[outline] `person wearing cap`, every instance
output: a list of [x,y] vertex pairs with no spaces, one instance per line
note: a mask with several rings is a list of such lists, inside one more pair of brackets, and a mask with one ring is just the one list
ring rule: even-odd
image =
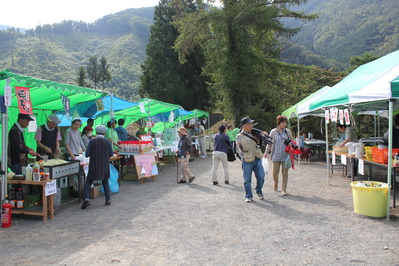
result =
[[58,126],[61,122],[56,114],[52,114],[47,117],[46,124],[39,126],[36,131],[35,138],[37,145],[37,152],[42,156],[47,155],[49,159],[53,159],[55,154],[60,154],[60,142],[62,139],[60,131]]
[[[236,145],[238,154],[242,161],[243,176],[244,180],[245,196],[245,201],[249,203],[253,200],[252,185],[251,187],[252,179],[252,173],[253,171],[257,180],[256,184],[255,191],[260,199],[264,199],[262,191],[262,186],[263,188],[265,174],[261,159],[262,159],[263,155],[257,142],[256,137],[253,136],[251,132],[253,125],[254,120],[252,120],[248,117],[246,117],[241,120],[240,125],[242,127],[240,132],[236,138]],[[267,134],[266,132],[262,132],[263,134]]]
[[85,156],[90,157],[89,168],[87,178],[84,187],[84,201],[81,206],[81,209],[86,209],[90,204],[89,197],[90,199],[90,189],[92,184],[94,180],[102,180],[102,184],[104,188],[105,200],[105,205],[107,206],[111,205],[110,187],[109,184],[110,172],[109,159],[113,156],[113,152],[112,147],[110,141],[103,137],[108,129],[104,125],[100,125],[96,127],[96,132],[97,136],[89,142]]
[[26,146],[23,133],[24,133],[25,129],[29,126],[29,122],[34,120],[30,115],[26,114],[21,114],[21,112],[18,116],[17,122],[12,126],[9,132],[8,139],[8,146],[9,166],[12,171],[16,174],[22,174],[22,167],[28,164],[27,158],[28,160],[27,154],[34,156],[38,156],[38,153],[31,148]]
[[65,144],[66,149],[70,159],[75,160],[77,155],[78,156],[79,156],[80,150],[85,151],[86,149],[83,142],[79,129],[81,125],[81,119],[75,117],[72,121],[71,127],[66,131]]
[[205,130],[204,128],[198,120],[195,124],[195,135],[199,136],[198,137],[200,152],[199,158],[206,158],[207,156],[206,152],[205,135]]
[[90,118],[87,121],[87,125],[84,127],[82,132],[89,132],[89,131],[93,132],[94,119]]
[[282,190],[281,194],[284,196],[288,195],[286,191],[287,187],[288,177],[288,169],[284,165],[286,160],[289,155],[286,151],[286,146],[287,141],[292,141],[293,137],[290,130],[286,128],[288,123],[288,119],[284,116],[278,114],[276,121],[277,127],[271,130],[270,135],[273,144],[268,144],[266,148],[264,156],[266,158],[271,153],[272,168],[272,172],[274,181],[274,191],[278,191],[279,173],[281,168],[282,180]]
[[178,148],[177,155],[178,153],[178,158],[180,158],[180,165],[181,179],[176,183],[187,183],[187,177],[188,179],[188,183],[191,183],[195,178],[195,176],[194,176],[189,168],[190,153],[192,145],[192,143],[187,130],[185,127],[180,127],[177,131],[180,138],[180,140],[178,144]]

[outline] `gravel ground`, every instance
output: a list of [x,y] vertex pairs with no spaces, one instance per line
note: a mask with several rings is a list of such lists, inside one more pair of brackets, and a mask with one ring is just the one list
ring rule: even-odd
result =
[[213,186],[210,174],[212,160],[210,155],[205,159],[197,159],[189,165],[197,179],[191,184],[176,184],[176,166],[165,166],[154,183],[148,180],[142,184],[136,181],[122,181],[120,192],[112,196],[112,206],[104,206],[104,196],[94,199],[91,206],[83,210],[76,204],[61,208],[53,220],[43,223],[40,218],[21,216],[13,217],[13,226],[7,229],[0,229],[1,265],[106,265],[110,264],[125,265],[290,265],[308,264],[321,265],[327,264],[348,265],[354,264],[399,265],[399,231],[398,212],[393,209],[390,221],[383,218],[372,218],[354,213],[349,179],[342,177],[338,170],[329,186],[327,182],[325,164],[321,162],[302,164],[300,169],[289,171],[288,196],[284,197],[272,190],[272,176],[267,175],[264,188],[265,200],[256,199],[251,203],[245,203],[241,166],[239,161],[230,164],[230,185],[225,185],[222,179],[222,169],[219,169],[219,186]]

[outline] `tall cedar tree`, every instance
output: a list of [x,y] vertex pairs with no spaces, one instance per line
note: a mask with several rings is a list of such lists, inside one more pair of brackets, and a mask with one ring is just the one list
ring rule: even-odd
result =
[[93,56],[89,58],[89,63],[87,66],[87,73],[89,78],[94,84],[94,88],[97,89],[99,83],[102,83],[103,90],[105,87],[105,82],[107,82],[111,80],[112,79],[107,62],[106,58],[104,56],[100,59],[100,63],[98,60],[97,56]]
[[[285,17],[303,19],[313,19],[315,16],[289,10],[289,6],[307,2],[306,0],[262,0],[258,1],[250,0],[223,0],[221,8],[210,7],[197,0],[198,11],[192,13],[178,12],[175,20],[180,34],[175,44],[181,61],[185,62],[187,54],[191,52],[197,45],[203,45],[207,59],[205,72],[211,76],[213,84],[212,89],[218,104],[227,117],[237,122],[243,117],[248,115],[259,121],[262,126],[275,124],[274,120],[279,108],[279,103],[285,99],[280,98],[282,88],[281,79],[292,66],[278,60],[281,50],[281,39],[295,34],[300,30],[287,28],[280,19]],[[174,0],[173,4],[177,11],[184,10],[185,0]]]
[[[154,15],[154,23],[151,27],[151,35],[146,50],[147,57],[142,66],[141,84],[139,90],[140,97],[148,97],[171,103],[178,104],[189,110],[196,108],[206,110],[210,104],[210,97],[207,84],[208,81],[206,77],[202,76],[202,69],[205,64],[205,57],[201,47],[196,46],[188,53],[186,62],[182,65],[179,61],[177,52],[173,48],[175,42],[178,35],[178,31],[172,23],[173,18],[176,14],[176,10],[170,5],[171,0],[161,0],[155,8]],[[196,8],[192,1],[185,1],[185,8],[184,12],[194,12]]]

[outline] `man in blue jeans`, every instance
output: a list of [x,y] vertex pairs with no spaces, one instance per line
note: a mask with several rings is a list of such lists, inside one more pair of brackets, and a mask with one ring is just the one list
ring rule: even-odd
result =
[[[241,130],[237,136],[236,143],[237,151],[241,159],[243,172],[245,193],[245,201],[248,203],[252,202],[253,196],[251,185],[252,179],[252,171],[254,172],[257,180],[255,191],[261,200],[265,198],[264,197],[262,191],[262,186],[263,188],[265,174],[261,160],[263,156],[263,154],[259,147],[257,138],[253,136],[251,132],[253,125],[254,120],[252,120],[248,117],[244,117],[240,122]],[[262,133],[267,134],[266,131]]]

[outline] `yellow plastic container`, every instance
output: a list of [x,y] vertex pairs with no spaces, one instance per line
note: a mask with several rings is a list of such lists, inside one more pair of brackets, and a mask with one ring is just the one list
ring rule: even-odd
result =
[[358,184],[362,181],[351,182],[351,184],[353,195],[354,213],[360,214],[372,217],[384,217],[386,216],[388,196],[388,185],[387,183],[368,181],[363,181],[363,183],[367,183],[376,187],[359,186]]
[[372,154],[372,148],[374,147],[370,146],[366,146],[364,147],[366,154],[366,158],[367,160],[371,160],[373,159]]

